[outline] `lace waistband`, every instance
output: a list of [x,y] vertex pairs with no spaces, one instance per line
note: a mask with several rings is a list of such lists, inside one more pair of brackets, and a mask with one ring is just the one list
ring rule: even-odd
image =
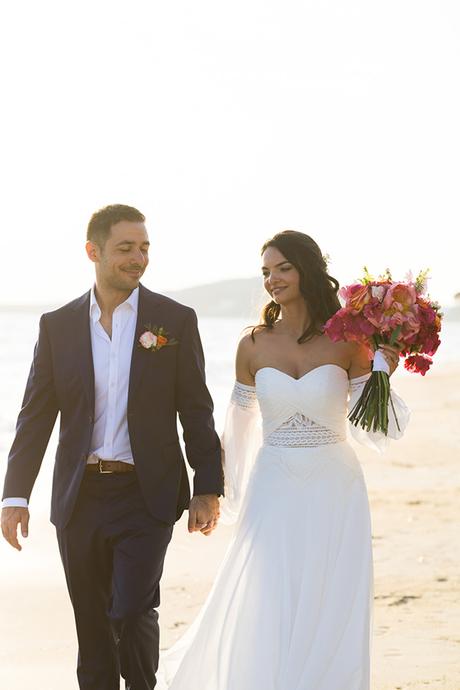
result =
[[342,442],[346,440],[346,436],[332,430],[311,420],[300,413],[295,413],[279,427],[264,439],[264,445],[279,447],[315,447],[334,444]]

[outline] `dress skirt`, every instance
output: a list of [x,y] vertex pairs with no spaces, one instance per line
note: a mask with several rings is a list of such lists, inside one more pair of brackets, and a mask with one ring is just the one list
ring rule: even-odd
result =
[[211,591],[197,619],[173,648],[162,655],[158,689],[181,690],[369,690],[369,654],[372,601],[372,562],[370,517],[367,493],[362,471],[354,451],[346,441],[323,446],[302,448],[262,446],[255,461],[234,535]]

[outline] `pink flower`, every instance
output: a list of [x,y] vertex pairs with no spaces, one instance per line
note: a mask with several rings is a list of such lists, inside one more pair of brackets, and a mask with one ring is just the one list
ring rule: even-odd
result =
[[158,339],[157,336],[150,331],[147,331],[140,336],[139,341],[142,346],[147,349],[151,349],[152,347],[156,347]]
[[354,284],[353,285],[343,288],[338,293],[346,300],[346,306],[358,312],[362,310],[365,305],[370,301],[371,297],[370,291],[368,285]]
[[389,329],[394,330],[396,327],[404,325],[403,324],[406,320],[402,313],[398,311],[393,314],[392,314],[387,323],[388,323]]
[[411,306],[415,304],[417,297],[416,291],[413,285],[402,283],[393,283],[389,288],[383,301],[383,306],[385,310],[407,311]]
[[384,314],[382,310],[381,304],[377,302],[378,303],[371,303],[365,306],[363,310],[363,315],[374,325],[376,329],[380,330],[384,322],[385,318]]
[[436,319],[436,312],[428,302],[419,297],[417,301],[419,312],[421,318],[425,323],[430,324],[434,323]]
[[327,334],[332,341],[336,342],[340,341],[344,339],[344,330],[345,324],[344,317],[349,311],[345,308],[340,308],[326,323],[324,329]]
[[423,377],[429,369],[433,361],[430,358],[423,355],[416,354],[408,356],[404,362],[404,366],[409,372],[420,373]]
[[407,339],[411,339],[414,336],[419,333],[421,326],[420,318],[419,318],[417,305],[414,305],[410,311],[403,316],[402,328],[401,331],[402,337],[407,343]]
[[336,312],[327,322],[324,329],[328,336],[335,342],[343,340],[348,341],[355,341],[367,343],[372,336],[376,331],[375,326],[361,314],[357,314],[354,310],[344,307]]
[[441,341],[437,333],[429,333],[425,338],[422,347],[421,352],[427,355],[432,356],[435,354],[438,348],[441,343]]

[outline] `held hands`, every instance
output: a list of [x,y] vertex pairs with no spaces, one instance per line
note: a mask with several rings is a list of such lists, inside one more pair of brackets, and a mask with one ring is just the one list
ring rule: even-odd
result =
[[21,533],[24,538],[28,537],[29,512],[28,508],[20,507],[3,507],[1,514],[1,524],[2,532],[4,537],[12,547],[20,551],[23,549],[19,542],[17,536],[17,529],[18,525],[21,525]]
[[190,533],[199,531],[208,537],[216,527],[220,515],[219,500],[217,495],[200,495],[192,497],[189,508],[189,514],[188,529]]

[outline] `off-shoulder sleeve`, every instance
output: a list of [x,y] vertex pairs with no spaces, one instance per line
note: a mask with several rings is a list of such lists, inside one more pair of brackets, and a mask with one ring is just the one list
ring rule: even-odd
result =
[[[396,440],[402,437],[408,424],[410,416],[410,410],[402,399],[397,394],[392,387],[390,390],[392,405],[389,401],[388,418],[389,420],[387,436],[380,431],[376,432],[369,432],[364,430],[361,426],[350,423],[349,427],[352,437],[361,444],[379,452],[383,453],[388,446],[390,438]],[[367,381],[371,374],[366,375],[349,380],[349,394],[348,409],[352,410],[359,398]]]
[[221,499],[221,519],[224,524],[230,524],[236,522],[251,471],[258,451],[262,443],[262,428],[260,411],[254,387],[242,384],[236,380],[227,411],[224,432],[222,438],[223,458],[225,482],[225,497]]

